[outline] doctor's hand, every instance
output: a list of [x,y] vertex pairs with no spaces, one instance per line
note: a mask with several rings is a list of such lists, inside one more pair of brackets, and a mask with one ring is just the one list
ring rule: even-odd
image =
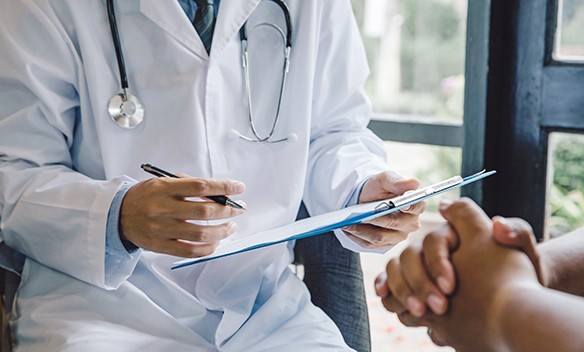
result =
[[[376,249],[389,249],[406,238],[409,233],[418,230],[420,227],[419,215],[425,210],[426,202],[421,202],[394,213],[383,216],[362,224],[350,226],[343,229],[347,236],[363,248]],[[378,174],[370,178],[363,186],[359,199],[359,203],[364,203],[391,198],[400,195],[410,190],[416,190],[419,186],[419,182],[414,179],[405,179],[392,171],[387,171]]]
[[[245,185],[241,182],[230,180],[219,180],[185,177],[178,178],[154,178],[142,181],[131,187],[127,192],[123,200],[120,213],[119,229],[121,238],[128,241],[141,248],[155,252],[190,258],[204,256],[212,253],[222,239],[226,238],[234,232],[236,227],[234,222],[227,221],[219,225],[202,225],[189,222],[189,220],[212,220],[227,219],[243,213],[243,211],[205,199],[205,195],[231,195],[240,194],[245,191]],[[200,197],[202,201],[191,201],[189,197]]]

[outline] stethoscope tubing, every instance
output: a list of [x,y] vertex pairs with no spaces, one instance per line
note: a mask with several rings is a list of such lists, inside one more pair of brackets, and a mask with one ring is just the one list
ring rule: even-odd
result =
[[129,88],[129,84],[124,57],[121,44],[115,12],[113,2],[113,0],[107,0],[107,8],[108,16],[112,38],[114,45],[117,61],[120,77],[120,83],[122,90]]
[[[289,9],[287,5],[284,1],[280,0],[270,0],[277,4],[281,9],[285,19],[287,30],[285,38],[287,48],[292,48],[292,41],[293,31],[291,17]],[[240,30],[240,41],[247,41],[248,37],[247,28],[245,23]]]
[[248,47],[248,40],[247,21],[240,30],[240,40],[242,44],[242,64],[244,71],[245,89],[248,108],[248,121],[254,138],[247,137],[241,134],[237,133],[239,137],[247,141],[255,143],[280,143],[288,140],[288,137],[276,140],[271,140],[274,133],[279,123],[281,108],[288,74],[290,65],[290,56],[292,45],[292,26],[290,12],[286,3],[281,0],[270,0],[279,6],[284,16],[286,24],[286,34],[277,26],[269,23],[263,24],[274,28],[282,37],[285,43],[284,56],[284,63],[280,88],[280,93],[278,99],[276,113],[272,127],[269,133],[264,137],[260,136],[255,126],[253,119],[253,108],[251,94],[251,86],[249,70]]

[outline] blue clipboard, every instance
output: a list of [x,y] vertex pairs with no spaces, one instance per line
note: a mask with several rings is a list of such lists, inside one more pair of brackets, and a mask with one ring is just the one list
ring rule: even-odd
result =
[[439,182],[429,186],[418,189],[390,199],[352,206],[336,211],[297,221],[291,224],[253,234],[234,241],[221,243],[213,254],[198,258],[190,258],[173,263],[172,269],[180,268],[195,264],[217,259],[284,242],[314,236],[344,227],[369,221],[375,218],[389,214],[437,195],[483,179],[496,173],[494,170],[490,171],[483,170],[467,177],[456,176]]

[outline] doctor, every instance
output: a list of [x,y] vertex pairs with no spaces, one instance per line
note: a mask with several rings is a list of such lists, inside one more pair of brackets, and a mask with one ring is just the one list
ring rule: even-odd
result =
[[[418,187],[417,181],[403,179],[388,169],[382,142],[366,128],[371,110],[362,88],[368,73],[365,55],[348,0],[288,1],[292,34],[288,76],[281,77],[286,48],[286,16],[269,0],[223,0],[219,10],[209,3],[195,7],[187,1],[114,1],[109,13],[105,1],[45,0],[1,1],[0,6],[0,202],[2,241],[16,253],[9,264],[22,275],[12,319],[17,351],[327,351],[349,350],[333,322],[311,303],[305,284],[287,269],[292,260],[291,242],[173,271],[169,267],[179,257],[197,257],[212,252],[221,238],[236,238],[293,221],[302,200],[313,216],[351,204],[390,197]],[[417,228],[424,205],[337,233],[340,242],[355,250],[386,250]],[[151,178],[139,168],[145,161],[182,174],[180,179]],[[242,66],[240,29],[248,21],[249,81]],[[247,208],[246,212],[209,201],[205,195],[227,195]]]

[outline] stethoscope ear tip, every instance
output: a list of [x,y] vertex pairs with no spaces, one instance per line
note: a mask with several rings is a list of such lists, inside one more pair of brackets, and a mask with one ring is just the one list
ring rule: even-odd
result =
[[296,133],[292,133],[287,136],[287,140],[290,142],[294,142],[298,141],[298,135]]

